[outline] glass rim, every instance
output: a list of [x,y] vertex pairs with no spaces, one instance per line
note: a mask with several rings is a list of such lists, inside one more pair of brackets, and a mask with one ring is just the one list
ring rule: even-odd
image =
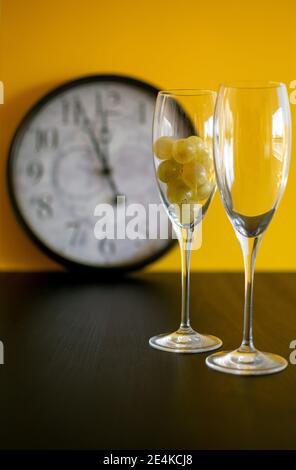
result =
[[220,88],[230,88],[240,90],[240,89],[245,90],[267,89],[286,87],[286,85],[282,82],[265,80],[252,80],[248,81],[244,80],[236,80],[238,81],[233,81],[222,83],[220,84]]
[[182,88],[178,89],[177,88],[175,89],[168,89],[159,91],[158,95],[163,96],[170,96],[174,97],[183,96],[197,96],[216,95],[218,91],[207,89]]

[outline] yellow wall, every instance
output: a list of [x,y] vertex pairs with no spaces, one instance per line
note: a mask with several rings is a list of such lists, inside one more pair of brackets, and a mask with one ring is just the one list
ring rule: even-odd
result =
[[[108,72],[128,74],[150,81],[160,87],[199,87],[216,88],[221,81],[233,79],[273,79],[289,83],[296,78],[296,0],[209,0],[168,0],[2,0],[1,77],[5,84],[5,104],[0,111],[2,120],[0,174],[1,181],[0,242],[0,269],[54,268],[54,264],[37,250],[17,225],[7,197],[5,182],[5,168],[8,144],[19,121],[28,108],[48,90],[66,80],[86,74]],[[258,269],[296,269],[295,227],[296,175],[294,158],[286,192],[278,211],[268,231],[258,257]],[[227,269],[240,269],[242,265],[239,247],[217,195],[204,223],[204,240],[202,249],[193,255],[193,267],[198,270]],[[152,266],[153,269],[179,269],[179,257],[177,249]],[[291,108],[295,118],[296,104]]]

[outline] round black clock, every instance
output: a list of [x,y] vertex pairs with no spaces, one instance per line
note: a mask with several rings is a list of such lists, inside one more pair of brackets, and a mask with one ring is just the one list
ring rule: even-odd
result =
[[146,236],[139,239],[97,239],[94,234],[94,228],[97,220],[94,214],[95,207],[100,203],[113,204],[115,212],[117,196],[125,196],[126,205],[134,203],[141,204],[147,208],[149,203],[160,203],[152,163],[151,132],[154,106],[157,89],[140,80],[114,75],[97,75],[83,78],[66,83],[49,93],[30,110],[19,126],[13,139],[9,153],[8,168],[8,186],[13,205],[22,224],[34,241],[52,258],[70,268],[78,267],[126,271],[139,268],[161,256],[173,244],[171,239],[149,239],[146,235],[149,229],[147,219],[142,219],[143,226],[138,228]]

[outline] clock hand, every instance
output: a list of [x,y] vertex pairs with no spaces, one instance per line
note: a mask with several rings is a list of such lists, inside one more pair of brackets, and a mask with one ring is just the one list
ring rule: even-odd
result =
[[[101,118],[100,139],[104,147],[104,152],[103,152],[107,162],[109,162],[109,150],[108,146],[110,141],[110,132],[108,122],[108,111],[103,110],[102,102],[100,94],[97,99],[97,110],[99,111]],[[122,195],[117,192],[117,195]]]
[[115,203],[117,199],[117,195],[120,195],[112,175],[111,170],[108,164],[108,161],[105,154],[101,149],[99,144],[95,136],[95,134],[91,126],[90,121],[83,107],[81,109],[84,115],[84,119],[83,123],[87,131],[94,148],[96,154],[101,162],[103,167],[102,172],[108,179],[109,185],[113,195],[114,203]]
[[102,175],[106,175],[107,171],[108,173],[108,169],[106,170],[105,170],[101,168],[96,168],[92,169],[87,166],[80,164],[76,167],[78,168],[85,173],[88,174],[90,173],[102,176]]

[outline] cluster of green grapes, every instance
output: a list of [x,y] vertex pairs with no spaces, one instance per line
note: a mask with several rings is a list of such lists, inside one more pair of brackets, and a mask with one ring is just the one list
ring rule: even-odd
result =
[[154,146],[154,152],[156,156],[161,162],[158,167],[157,174],[159,180],[167,185],[166,195],[170,203],[178,205],[182,214],[182,204],[193,205],[197,203],[201,204],[209,197],[214,185],[214,175],[213,160],[202,139],[196,136],[192,136],[176,140],[171,137],[164,136],[155,141]]

